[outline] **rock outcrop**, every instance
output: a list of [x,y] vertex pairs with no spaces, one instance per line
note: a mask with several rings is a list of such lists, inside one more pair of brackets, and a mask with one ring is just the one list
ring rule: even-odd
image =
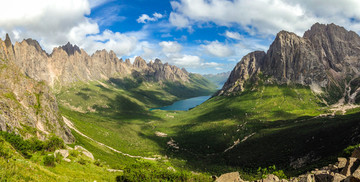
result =
[[155,60],[155,64],[147,64],[145,60],[140,57],[136,58],[132,65],[128,58],[125,62],[121,59],[119,59],[113,51],[109,52],[105,50],[97,51],[90,56],[82,49],[75,45],[68,43],[66,45],[54,48],[52,53],[49,55],[44,51],[36,40],[28,39],[12,44],[9,37],[7,36],[5,41],[0,40],[0,43],[4,43],[7,49],[0,56],[9,60],[12,60],[22,71],[26,75],[38,81],[44,81],[51,87],[68,85],[72,83],[80,81],[85,82],[92,80],[108,79],[112,77],[122,77],[131,76],[134,72],[141,75],[148,80],[161,81],[170,81],[189,82],[189,73],[177,67],[166,64],[162,64],[160,60]]
[[[20,69],[10,61],[2,58],[0,58],[0,130],[3,131],[14,132],[21,135],[26,138],[37,137],[44,140],[51,132],[62,138],[67,143],[71,143],[75,140],[69,129],[65,125],[59,112],[55,97],[52,94],[48,86],[42,82],[38,82],[21,73]],[[0,47],[0,52],[6,51],[3,43]]]
[[344,28],[333,24],[325,25],[316,23],[312,26],[310,30],[306,31],[302,38],[293,33],[284,31],[279,32],[267,52],[255,51],[245,56],[236,66],[222,89],[217,95],[230,95],[244,91],[246,83],[250,83],[255,84],[261,73],[266,83],[289,84],[298,84],[310,86],[315,93],[324,93],[339,100],[343,99],[343,102],[350,103],[354,103],[360,100],[360,85],[358,84],[360,79],[360,37],[354,32],[345,30]]

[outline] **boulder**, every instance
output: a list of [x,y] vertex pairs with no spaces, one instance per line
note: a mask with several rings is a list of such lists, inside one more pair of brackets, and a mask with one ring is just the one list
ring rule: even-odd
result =
[[334,178],[335,177],[328,173],[321,173],[323,174],[318,174],[314,175],[315,179],[316,182],[329,182],[333,181]]
[[57,155],[61,155],[63,158],[67,158],[69,155],[69,151],[65,149],[59,149],[61,150],[56,150],[54,153],[55,158]]
[[237,172],[232,172],[230,173],[223,174],[215,181],[218,182],[240,182],[244,181],[240,178],[240,174]]
[[315,182],[315,178],[314,174],[307,174],[299,176],[297,180],[291,181],[294,182]]
[[346,158],[338,158],[338,163],[337,167],[340,169],[344,168],[346,166],[347,160]]
[[84,147],[78,145],[74,147],[74,149],[80,151],[81,152],[86,156],[93,160],[94,160],[94,158],[93,154],[84,148]]
[[360,180],[352,176],[348,176],[344,181],[345,182],[360,182]]
[[356,180],[354,181],[360,181],[360,167],[359,167],[352,173],[351,177],[355,179],[352,179],[352,181]]
[[266,175],[268,176],[260,181],[262,182],[279,182],[280,180],[278,177],[272,174],[268,174],[270,175]]
[[340,182],[344,181],[345,178],[346,180],[346,176],[343,175],[338,173],[336,173],[335,172],[334,177],[332,181],[333,182]]
[[350,176],[359,166],[360,164],[360,160],[356,158],[352,157],[350,157],[342,171],[339,173],[346,176]]

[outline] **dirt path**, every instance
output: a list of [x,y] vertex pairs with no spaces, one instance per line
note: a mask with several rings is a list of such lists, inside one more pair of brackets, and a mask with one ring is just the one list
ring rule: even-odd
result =
[[68,127],[72,129],[79,134],[84,137],[96,143],[101,146],[103,146],[117,153],[124,155],[128,157],[135,158],[139,158],[149,160],[157,160],[157,158],[144,157],[140,156],[135,156],[125,153],[124,153],[113,148],[109,146],[95,140],[89,137],[81,132],[75,128],[72,122],[63,116],[63,119],[65,123]]

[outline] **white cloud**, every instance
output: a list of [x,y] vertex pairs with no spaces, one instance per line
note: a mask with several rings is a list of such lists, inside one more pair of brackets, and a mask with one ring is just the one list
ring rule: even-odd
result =
[[180,14],[176,13],[172,13],[174,12],[170,13],[170,19],[169,17],[170,24],[171,22],[174,26],[175,25],[180,28],[184,28],[189,26],[190,24],[189,20],[184,16]]
[[244,37],[239,34],[238,32],[234,32],[226,31],[225,34],[226,37],[237,40],[242,40]]
[[153,17],[150,17],[150,16],[146,14],[142,14],[137,20],[138,23],[144,23],[144,24],[148,22],[155,21],[164,17],[163,15],[155,12],[153,15]]
[[[360,32],[360,10],[360,1],[356,0],[334,0],[330,1],[316,0],[260,0],[256,1],[240,0],[228,1],[230,0],[180,0],[171,2],[173,10],[170,14],[169,21],[175,26],[179,28],[186,28],[195,24],[203,24],[208,22],[212,22],[218,25],[231,27],[234,26],[240,27],[252,35],[256,34],[261,35],[273,35],[282,29],[294,32],[300,35],[312,25],[317,22],[324,23],[335,23]],[[355,19],[356,21],[351,21]]]
[[206,51],[207,52],[212,55],[218,57],[228,57],[234,54],[234,52],[227,46],[221,43],[216,40],[217,41],[210,42],[210,43],[206,45],[202,45],[201,47],[203,47]]
[[191,55],[183,55],[180,57],[174,57],[172,60],[175,64],[180,66],[187,67],[195,67],[201,65],[201,58],[197,56]]
[[139,38],[133,35],[142,35],[134,32],[125,34],[108,30],[101,32],[97,21],[87,17],[90,13],[92,7],[99,6],[112,0],[50,0],[34,0],[30,1],[26,0],[13,0],[6,2],[6,8],[0,11],[0,36],[5,37],[5,33],[9,33],[13,41],[21,41],[25,38],[32,38],[38,40],[46,52],[50,53],[54,47],[65,44],[69,41],[84,49],[90,54],[100,49],[113,50],[119,56],[130,55],[136,49],[136,45],[139,44]]
[[159,19],[164,17],[163,16],[163,15],[159,13],[156,13],[156,11],[153,15],[154,17]]
[[178,42],[174,41],[163,41],[158,44],[162,47],[162,51],[166,54],[168,54],[179,53],[182,49],[183,48]]

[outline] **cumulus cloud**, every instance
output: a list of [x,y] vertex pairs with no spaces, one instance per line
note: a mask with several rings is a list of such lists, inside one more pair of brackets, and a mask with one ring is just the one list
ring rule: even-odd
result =
[[142,14],[137,20],[138,23],[142,23],[146,24],[145,23],[153,21],[154,23],[154,21],[158,21],[158,19],[160,19],[164,17],[163,15],[155,12],[153,15],[153,17],[150,17],[150,16],[146,14]]
[[5,33],[9,33],[13,41],[21,41],[25,38],[32,38],[38,40],[47,53],[51,53],[52,49],[69,41],[85,49],[90,54],[99,49],[113,50],[119,56],[129,55],[135,48],[138,42],[138,38],[130,34],[124,34],[107,30],[100,32],[98,23],[94,20],[87,17],[90,13],[92,7],[100,6],[110,0],[52,0],[35,0],[31,1],[25,0],[14,0],[6,2],[6,8],[0,11],[0,33],[3,38]]
[[264,35],[273,35],[282,29],[294,32],[300,35],[313,24],[316,22],[325,23],[330,23],[332,22],[360,32],[360,5],[360,1],[356,0],[331,1],[315,0],[263,0],[259,1],[237,0],[232,1],[226,0],[180,0],[170,2],[173,10],[170,15],[169,21],[175,26],[179,28],[187,27],[196,24],[211,22],[221,26],[236,26],[240,27],[244,30],[253,35],[257,34]]
[[169,19],[170,23],[171,23],[176,26],[180,28],[184,28],[189,26],[190,24],[189,20],[184,16],[180,14],[176,13],[172,13],[174,12],[170,13],[170,17]]
[[162,50],[165,54],[178,53],[182,50],[183,47],[177,42],[175,41],[163,41],[158,44],[162,47]]
[[206,45],[201,45],[206,51],[208,53],[214,56],[219,57],[227,57],[233,55],[234,52],[227,46],[225,44],[221,43],[220,42],[216,40],[211,42]]

